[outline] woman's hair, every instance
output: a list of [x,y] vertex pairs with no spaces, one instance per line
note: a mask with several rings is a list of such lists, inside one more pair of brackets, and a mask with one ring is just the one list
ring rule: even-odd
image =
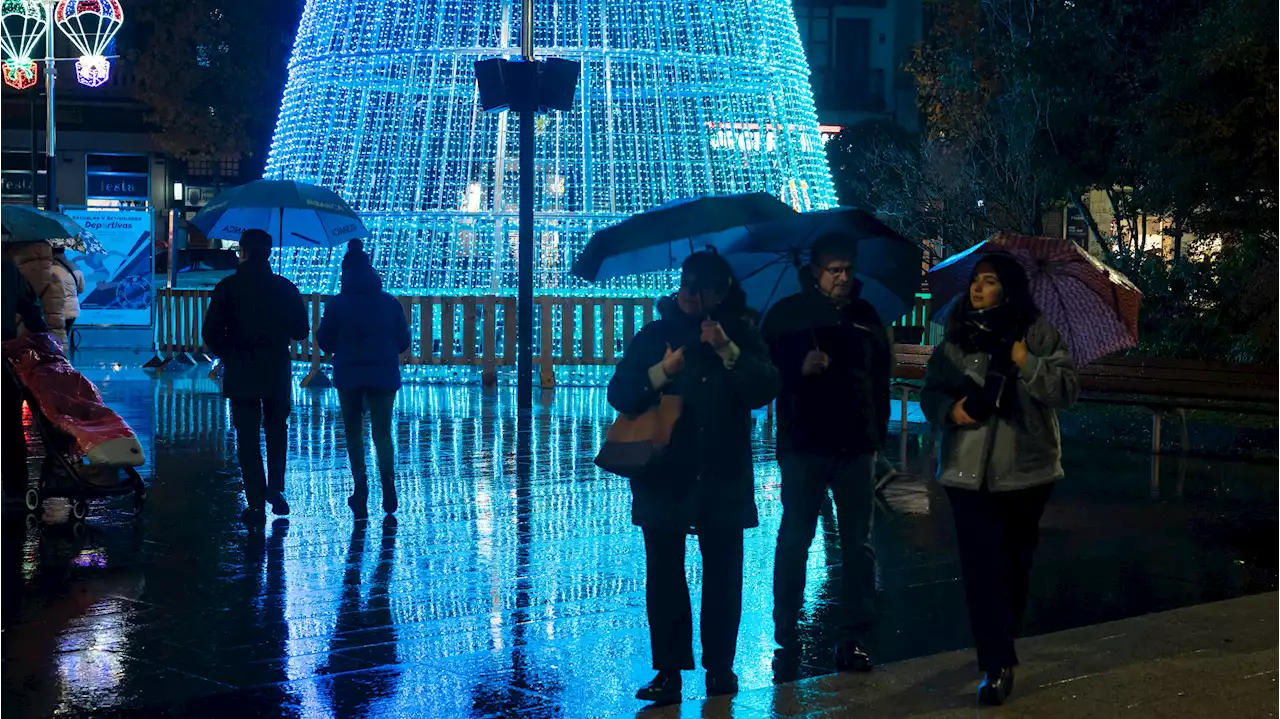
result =
[[699,289],[714,290],[722,299],[716,311],[741,315],[747,309],[746,296],[729,263],[714,250],[705,250],[691,254],[682,264],[682,274],[696,278]]
[[[1012,320],[1015,332],[1021,335],[1039,318],[1040,312],[1031,293],[1028,278],[1021,264],[1011,255],[1004,253],[988,253],[982,255],[970,276],[970,284],[977,275],[978,269],[984,265],[991,267],[999,279],[1002,289],[1002,305],[1008,308],[1007,314]],[[947,319],[947,337],[953,340],[974,309],[967,289],[955,300]]]

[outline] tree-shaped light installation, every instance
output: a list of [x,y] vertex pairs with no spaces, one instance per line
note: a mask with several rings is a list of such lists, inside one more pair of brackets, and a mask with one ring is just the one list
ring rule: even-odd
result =
[[100,86],[109,79],[110,63],[105,55],[108,47],[123,21],[123,10],[117,0],[59,0],[54,12],[54,21],[82,54],[76,61],[76,76],[79,83],[92,87]]
[[[652,294],[669,287],[670,277],[632,280],[602,288],[587,285],[568,275],[570,264],[593,232],[638,212],[680,197],[763,190],[776,193],[802,210],[834,205],[834,193],[816,121],[807,67],[789,0],[593,0],[581,3],[535,0],[534,45],[539,52],[583,63],[575,109],[538,117],[536,138],[536,286],[539,294]],[[516,286],[518,132],[515,113],[482,113],[472,63],[481,58],[520,54],[520,3],[515,0],[308,0],[300,24],[265,176],[315,183],[335,190],[360,211],[373,236],[367,243],[389,289],[402,294],[512,294]],[[285,271],[307,290],[335,290],[341,253],[298,249],[285,258]]]
[[3,52],[2,70],[5,84],[19,90],[34,86],[38,80],[38,63],[32,56],[43,39],[46,29],[46,14],[38,0],[3,0],[0,4],[0,19],[2,23],[0,30],[0,48]]

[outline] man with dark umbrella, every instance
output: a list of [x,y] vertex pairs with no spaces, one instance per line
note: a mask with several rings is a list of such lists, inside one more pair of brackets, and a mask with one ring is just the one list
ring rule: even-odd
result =
[[[224,363],[223,393],[230,401],[248,507],[243,514],[246,522],[265,521],[265,503],[269,501],[275,515],[287,515],[290,509],[284,497],[284,485],[287,423],[291,408],[292,360],[290,350],[291,340],[305,340],[310,333],[306,307],[295,284],[272,272],[269,262],[272,237],[262,230],[247,230],[240,236],[240,265],[235,273],[216,284],[203,327],[203,343]],[[267,470],[264,477],[260,431],[265,435]]]
[[889,416],[891,347],[885,327],[870,304],[859,298],[859,283],[855,276],[856,247],[842,235],[829,234],[819,237],[812,246],[810,267],[801,269],[803,292],[780,300],[770,311],[761,330],[784,383],[778,399],[777,456],[781,466],[783,512],[775,556],[774,595],[775,639],[784,651],[795,653],[799,646],[798,617],[802,607],[808,551],[814,537],[818,517],[829,489],[834,497],[843,559],[840,599],[841,635],[835,651],[838,670],[870,671],[872,665],[864,647],[874,612],[875,562],[871,540],[875,455],[885,441]]

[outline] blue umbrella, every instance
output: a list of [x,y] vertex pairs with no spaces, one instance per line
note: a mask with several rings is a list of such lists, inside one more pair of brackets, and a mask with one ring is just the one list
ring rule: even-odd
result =
[[630,217],[622,222],[596,232],[575,261],[572,270],[573,274],[588,281],[598,282],[630,275],[677,270],[688,255],[711,246],[720,248],[743,234],[748,225],[784,220],[798,215],[790,206],[768,193],[758,193],[711,196],[676,200]]
[[817,237],[831,233],[844,235],[856,249],[856,275],[861,284],[860,297],[872,305],[886,326],[896,321],[912,309],[922,278],[922,249],[900,235],[866,212],[855,208],[838,208],[831,210],[802,213],[791,219],[749,227],[745,235],[722,249],[721,253],[734,269],[750,305],[764,315],[777,300],[802,291],[802,273],[808,273],[809,251]]
[[210,238],[238,241],[242,232],[251,229],[264,230],[282,247],[330,248],[369,235],[359,216],[336,192],[317,186],[291,181],[257,180],[221,193],[189,221]]

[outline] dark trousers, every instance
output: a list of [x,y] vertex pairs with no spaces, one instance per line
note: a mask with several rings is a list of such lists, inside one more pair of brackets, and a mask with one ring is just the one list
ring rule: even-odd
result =
[[[694,670],[691,603],[685,572],[686,533],[643,528],[646,553],[646,605],[651,640],[653,668],[657,670]],[[702,667],[712,671],[730,670],[733,664],[742,609],[743,567],[743,531],[739,529],[700,531],[698,539],[703,561],[703,583],[701,613]]]
[[356,388],[338,391],[349,458],[357,489],[367,485],[366,450],[364,440],[364,416],[367,407],[370,418],[371,429],[377,456],[377,461],[381,480],[385,483],[394,480],[394,452],[391,434],[391,419],[397,390]]
[[780,459],[782,479],[781,498],[783,510],[775,554],[774,581],[774,619],[780,635],[793,632],[803,603],[809,549],[815,535],[818,518],[830,487],[836,509],[842,559],[839,609],[844,640],[864,642],[875,613],[875,556],[871,541],[874,494],[874,454],[869,453],[855,458],[832,458],[797,454]]
[[1018,665],[1014,643],[1026,606],[1033,555],[1039,539],[1039,522],[1054,485],[1046,484],[1021,490],[1006,492],[991,492],[984,488],[976,491],[947,487],[955,525],[966,598],[980,669],[985,672]]
[[23,391],[11,372],[5,367],[4,372],[2,395],[3,415],[0,419],[0,430],[3,434],[3,486],[5,494],[12,498],[20,497],[25,493],[28,483],[27,449],[23,423]]
[[[231,402],[232,421],[237,433],[238,455],[244,482],[246,501],[251,508],[264,506],[269,495],[283,494],[287,446],[287,424],[292,405],[288,399],[251,399],[233,398]],[[259,431],[266,437],[266,472],[264,477],[262,458],[263,454]]]

